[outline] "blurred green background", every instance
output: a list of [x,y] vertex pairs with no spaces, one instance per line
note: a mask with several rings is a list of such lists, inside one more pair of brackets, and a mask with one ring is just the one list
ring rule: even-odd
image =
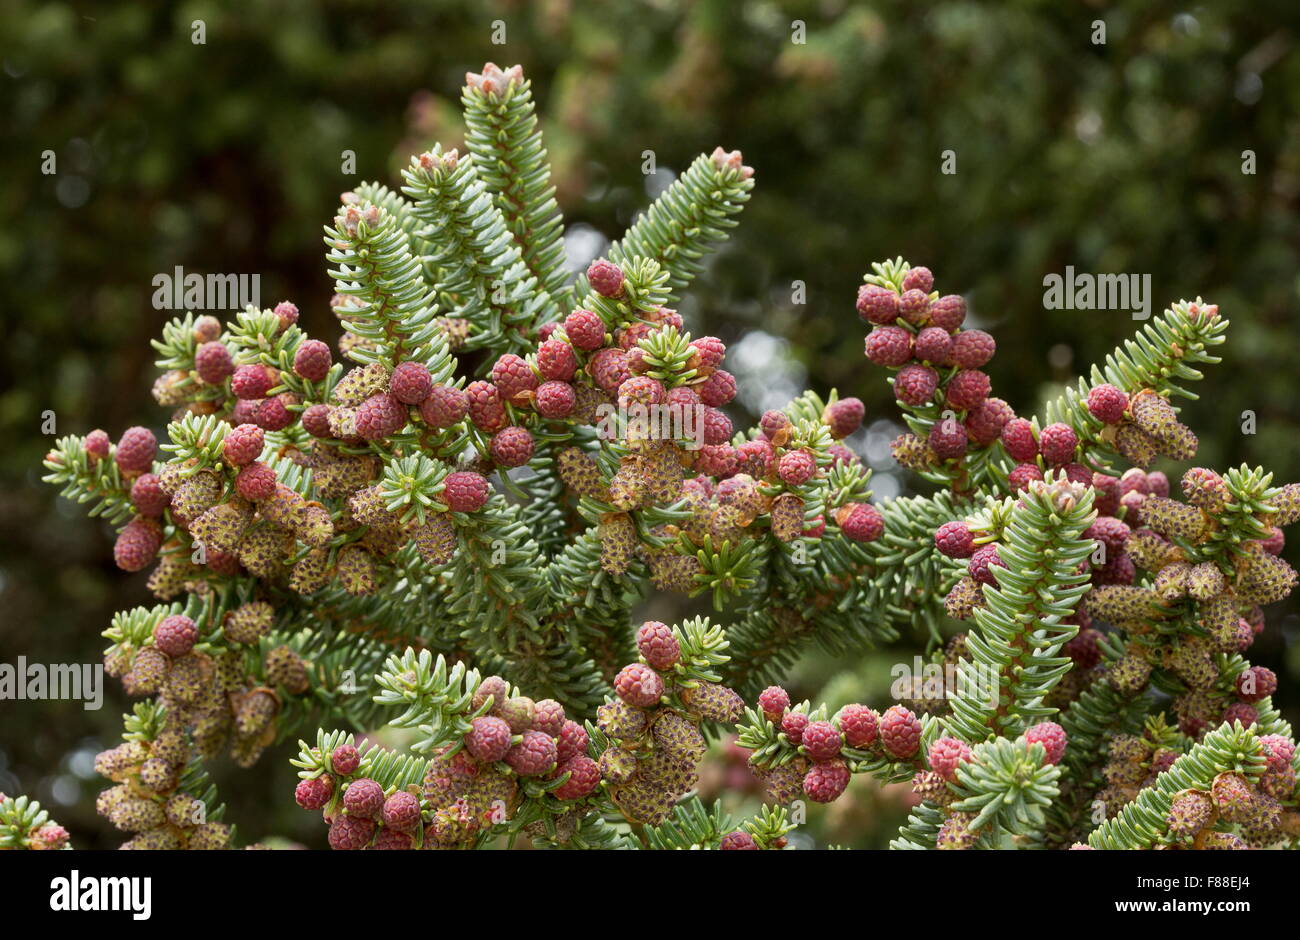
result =
[[[878,498],[908,491],[887,455],[897,413],[880,371],[866,370],[853,295],[869,262],[898,254],[934,269],[940,290],[966,294],[974,323],[997,335],[993,391],[1026,413],[1133,330],[1127,313],[1044,311],[1042,277],[1065,270],[1151,274],[1155,310],[1182,296],[1212,299],[1233,322],[1223,364],[1208,374],[1184,414],[1203,441],[1198,464],[1265,463],[1281,482],[1300,479],[1295,312],[1300,281],[1300,8],[1288,4],[1122,2],[741,2],[726,0],[451,2],[312,0],[103,4],[12,1],[0,2],[2,145],[0,256],[5,368],[0,394],[0,661],[96,661],[112,611],[149,601],[142,576],[122,577],[111,564],[111,533],[41,484],[42,412],[54,411],[59,435],[167,421],[148,393],[154,376],[149,345],[167,314],[151,308],[152,277],[173,270],[260,273],[263,303],[297,301],[309,333],[334,339],[321,235],[342,191],[370,177],[392,184],[410,152],[459,142],[458,93],[467,69],[521,62],[534,83],[575,256],[594,252],[701,150],[741,148],[759,183],[735,236],[680,307],[693,331],[720,335],[745,389],[732,412],[739,424],[805,386],[860,396],[868,405],[868,428],[851,442],[875,466]],[[113,847],[122,840],[93,814],[93,754],[118,736],[125,699],[111,682],[104,709],[88,713],[77,703],[0,702],[0,789],[40,798],[83,847]],[[293,777],[282,746],[247,774],[217,769],[245,841],[277,833],[320,847],[325,829],[289,800]],[[797,838],[882,847],[898,822],[906,794],[854,783],[859,798],[819,812]],[[831,701],[886,699],[888,665],[904,653],[887,650],[848,664],[810,655],[790,680],[796,699],[824,690]],[[1276,699],[1295,721],[1300,711],[1298,619],[1294,598],[1269,610],[1270,627],[1250,654],[1285,676]],[[743,784],[743,767],[718,761],[705,786]],[[659,174],[642,176],[643,151],[654,150]],[[1243,411],[1257,415],[1257,434],[1241,433]],[[945,150],[955,151],[956,174],[939,172]],[[357,175],[341,173],[344,151],[355,152]],[[41,174],[44,151],[56,154],[57,173]],[[806,304],[791,303],[793,281],[806,285]],[[806,23],[806,43],[791,42],[793,21]],[[505,24],[506,44],[491,43],[495,20]],[[1105,21],[1106,44],[1094,44],[1095,20]],[[192,42],[194,20],[205,23],[205,43]]]

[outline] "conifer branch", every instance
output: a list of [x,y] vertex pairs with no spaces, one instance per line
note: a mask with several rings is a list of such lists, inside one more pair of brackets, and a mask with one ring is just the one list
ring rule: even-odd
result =
[[495,194],[496,203],[516,241],[526,266],[550,301],[538,314],[538,323],[549,323],[559,317],[558,303],[567,299],[567,276],[564,265],[563,221],[554,197],[555,189],[550,180],[550,168],[532,96],[531,81],[518,74],[518,67],[504,72],[490,65],[480,74],[469,74],[462,92],[466,130],[465,142],[488,189]]
[[465,345],[467,349],[490,348],[514,351],[529,348],[531,327],[554,310],[554,303],[525,265],[505,219],[480,178],[473,156],[437,149],[414,159],[405,171],[403,192],[412,200],[412,212],[424,224],[416,235],[431,247],[430,261],[439,270],[439,294],[455,316],[469,321],[471,333]]
[[[728,237],[728,230],[737,224],[735,217],[743,208],[753,187],[752,169],[741,164],[739,152],[725,153],[719,148],[711,155],[699,155],[686,171],[663,192],[607,254],[617,265],[637,257],[656,261],[669,271],[671,296],[677,298],[703,268],[703,258]],[[585,279],[580,277],[575,293],[580,297],[585,291]]]
[[425,288],[418,261],[412,254],[407,236],[388,212],[372,204],[346,204],[332,227],[326,227],[327,261],[336,266],[328,272],[336,280],[338,292],[349,299],[348,305],[338,308],[346,327],[361,340],[353,345],[348,355],[359,363],[381,362],[390,368],[403,360],[421,362],[431,366],[431,371],[442,371],[449,353],[435,316],[438,309],[433,295]]
[[42,808],[40,803],[25,796],[10,797],[0,794],[0,850],[56,850],[72,848],[67,830],[52,819],[48,811]]
[[[1205,795],[1208,801],[1220,775],[1239,774],[1245,784],[1263,774],[1267,763],[1257,736],[1253,731],[1239,725],[1225,725],[1210,732],[1158,778],[1154,785],[1144,790],[1113,819],[1107,820],[1088,837],[1088,845],[1095,849],[1145,849],[1181,841],[1194,833],[1172,831],[1170,816],[1176,796],[1191,790]],[[1206,818],[1196,831],[1213,821],[1213,812],[1207,809]]]
[[[137,848],[226,848],[235,840],[206,767],[224,755],[248,768],[276,741],[301,734],[295,800],[327,821],[331,849],[481,848],[499,841],[560,849],[783,849],[791,825],[786,803],[840,799],[854,774],[910,785],[919,798],[893,848],[1062,848],[1103,815],[1093,847],[1267,847],[1296,841],[1294,742],[1272,699],[1278,677],[1242,656],[1263,622],[1261,607],[1286,597],[1300,577],[1279,555],[1283,527],[1300,520],[1300,485],[1276,486],[1263,468],[1188,469],[1175,498],[1163,474],[1143,470],[1159,454],[1189,460],[1197,441],[1174,407],[1225,338],[1227,321],[1203,301],[1175,303],[1033,419],[1018,419],[981,370],[996,349],[992,336],[962,327],[966,303],[900,257],[872,265],[857,298],[869,360],[887,369],[909,431],[893,443],[896,459],[943,491],[873,503],[870,472],[842,442],[863,425],[862,401],[808,392],[738,432],[723,409],[738,393],[720,339],[688,334],[673,302],[727,236],[754,185],[739,153],[702,155],[572,284],[565,271],[563,231],[528,82],[519,67],[466,76],[467,155],[436,146],[410,163],[401,193],[370,182],[349,193],[325,238],[345,364],[299,326],[296,306],[170,319],[155,342],[158,403],[174,411],[162,445],[146,427],[60,439],[45,460],[47,480],[119,528],[113,558],[125,572],[145,571],[157,604],[120,612],[106,630],[105,668],[141,701],[126,718],[124,740],[95,761],[111,784],[97,808]],[[812,644],[844,659],[905,638],[925,645],[920,670],[883,708],[792,701],[779,683]],[[733,725],[771,804],[739,824],[697,792],[709,744]],[[30,801],[0,798],[0,846],[62,847],[67,835]],[[634,611],[656,591],[709,599],[720,618],[635,624]],[[356,743],[387,724],[403,747]],[[452,353],[484,351],[476,379]]]
[[960,662],[949,727],[955,735],[976,743],[996,734],[1017,734],[1035,720],[1055,712],[1042,701],[1071,665],[1069,659],[1058,655],[1062,646],[1077,633],[1077,625],[1068,622],[1078,601],[1088,591],[1087,576],[1078,569],[1093,547],[1091,540],[1080,537],[1094,517],[1091,490],[1061,480],[1031,485],[1009,514],[1007,526],[1000,532],[997,551],[1003,565],[989,568],[998,585],[984,588],[985,605],[973,612],[978,629],[967,637],[970,658]]

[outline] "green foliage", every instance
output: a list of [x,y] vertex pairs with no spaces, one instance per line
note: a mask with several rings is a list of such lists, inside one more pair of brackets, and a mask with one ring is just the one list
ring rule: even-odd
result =
[[1045,763],[1043,746],[1037,743],[1027,746],[1001,737],[976,745],[971,763],[961,765],[957,771],[956,800],[950,807],[955,811],[976,814],[969,824],[973,831],[996,825],[1011,831],[1039,829],[1045,822],[1044,812],[1058,794],[1057,781],[1060,771],[1055,765]]
[[[1043,257],[1096,258],[1103,244],[1117,258],[1146,258],[1139,246],[1187,240],[1194,226],[1177,227],[1176,212],[1148,212],[1145,199],[1131,196],[1138,182],[1118,171],[1154,165],[1181,172],[1188,152],[1198,155],[1186,173],[1205,172],[1211,148],[1190,146],[1176,135],[1152,133],[1140,148],[1122,139],[1127,122],[1106,119],[1104,126],[1117,129],[1095,151],[1118,172],[1098,175],[1077,172],[1083,143],[1067,132],[1053,151],[1053,165],[1076,180],[1077,188],[1046,187],[1065,204],[1053,212],[1030,211],[1038,187],[1007,187],[988,166],[1006,164],[1005,160],[985,160],[973,189],[999,193],[998,201],[972,197],[940,226],[914,208],[921,154],[933,151],[931,135],[915,123],[917,113],[938,113],[938,109],[896,105],[873,95],[876,75],[913,76],[920,101],[955,98],[941,76],[910,72],[917,63],[878,38],[881,20],[866,10],[821,25],[808,49],[788,49],[777,58],[782,81],[760,108],[739,95],[723,113],[723,130],[765,144],[762,176],[779,180],[770,208],[760,209],[752,241],[745,240],[701,283],[700,306],[722,310],[728,329],[752,323],[755,309],[790,319],[780,295],[791,278],[808,281],[815,301],[849,294],[847,272],[863,245],[883,241],[880,225],[901,226],[890,235],[907,244],[910,231],[926,232],[931,263],[974,285],[972,310],[1037,311],[1037,298],[1020,292],[1037,285]],[[726,236],[753,183],[735,166],[724,170],[701,155],[608,253],[626,266],[629,296],[617,301],[591,295],[581,278],[571,286],[562,267],[561,225],[529,84],[515,84],[499,99],[466,90],[466,156],[456,165],[459,180],[423,197],[431,201],[422,218],[417,207],[377,183],[354,187],[359,211],[369,204],[379,207],[373,227],[362,217],[355,233],[330,230],[332,273],[354,306],[343,308],[345,325],[360,341],[349,348],[357,362],[420,359],[432,366],[436,381],[460,382],[448,342],[435,324],[439,314],[464,317],[472,323],[469,350],[523,349],[532,327],[555,319],[576,301],[598,310],[610,328],[618,326],[677,296],[703,270],[702,257]],[[324,713],[358,731],[371,727],[376,715],[366,695],[335,697],[340,673],[353,671],[367,679],[391,652],[387,645],[352,631],[363,626],[402,648],[415,638],[458,662],[464,656],[482,669],[502,670],[530,694],[553,694],[587,712],[603,698],[609,671],[630,658],[629,627],[635,606],[647,593],[641,561],[634,562],[629,577],[613,577],[599,567],[597,537],[574,517],[606,511],[586,500],[573,511],[556,505],[561,489],[546,463],[535,462],[533,478],[501,481],[510,498],[496,497],[483,515],[457,521],[460,560],[444,571],[422,566],[409,550],[382,562],[391,580],[376,597],[352,597],[331,585],[312,598],[313,636],[294,640],[303,654],[311,657],[322,681],[312,692]],[[719,609],[733,609],[741,621],[729,628],[731,662],[713,662],[701,652],[700,678],[717,666],[717,675],[753,691],[787,672],[814,641],[836,656],[894,642],[907,632],[933,645],[953,628],[942,613],[942,597],[954,581],[955,569],[935,553],[931,536],[939,523],[966,515],[975,509],[949,492],[891,500],[884,505],[886,536],[865,546],[844,540],[830,514],[846,503],[870,499],[865,473],[836,470],[827,486],[804,490],[806,522],[824,515],[826,534],[798,540],[797,545],[707,546],[697,554],[705,572],[695,577]],[[561,129],[561,148],[569,153],[554,178],[572,189],[584,156],[624,158],[639,147],[645,127],[669,128],[683,134],[704,108],[716,105],[729,84],[744,89],[763,86],[752,80],[773,67],[769,48],[782,32],[751,8],[732,18],[708,2],[688,17],[669,7],[635,10],[636,30],[627,30],[627,13],[612,14],[605,22],[566,12],[556,29],[591,29],[593,36],[618,37],[646,55],[625,54],[603,71],[584,57],[601,55],[602,43],[595,40],[572,53],[573,62],[540,71],[539,91],[558,100],[609,101],[598,114],[583,113],[584,142],[577,148]],[[1066,575],[1066,557],[1080,550],[1074,523],[1049,522],[1050,536],[1014,519],[1000,534],[1011,557],[1008,583],[988,592],[990,606],[977,612],[972,657],[999,670],[1005,681],[1005,714],[984,715],[975,708],[959,719],[973,741],[994,732],[1012,733],[1054,709],[1043,704],[1066,673],[1059,647],[1074,631],[1060,621],[1074,609],[1079,589]],[[1139,386],[1181,393],[1183,384],[1199,376],[1194,366],[1216,360],[1208,354],[1227,321],[1215,321],[1197,335],[1183,306],[1149,325],[1122,353],[1092,372],[1092,384],[1104,377],[1129,391]],[[978,36],[992,37],[993,46],[1033,70],[1065,58],[1059,45],[1021,43],[1035,15],[1021,11],[996,28],[989,17],[943,5],[924,26],[905,19],[890,29],[923,37],[936,48],[972,57],[971,72],[989,77],[990,67],[980,64]],[[413,434],[396,437],[394,453],[383,453],[382,483],[387,507],[419,520],[428,508],[442,508],[436,493],[441,474],[469,444],[482,445],[477,436],[421,441],[430,454],[412,457]],[[282,387],[305,401],[326,400],[339,370],[317,388],[295,378],[287,367],[301,331],[276,332],[265,310],[241,313],[224,338],[235,346],[238,362],[259,361],[282,370]],[[53,482],[115,523],[130,515],[124,484],[110,460],[91,468],[75,439],[64,439],[47,465]],[[847,384],[861,358],[845,356],[824,325],[840,322],[829,316],[802,319],[801,353],[817,363],[817,380]],[[1165,63],[1131,51],[1133,71],[1156,69],[1155,87],[1194,67],[1196,76],[1234,73],[1204,41],[1183,38]],[[200,467],[217,467],[220,423],[189,417],[177,423],[171,433],[174,459],[196,459]],[[1239,543],[1261,536],[1258,514],[1269,497],[1258,492],[1237,502],[1236,516],[1215,532],[1216,543],[1195,548],[1217,558],[1227,557]],[[1078,82],[1086,91],[1030,95],[1009,122],[1039,113],[1077,114],[1105,101],[1107,82]],[[1030,317],[1021,335],[1005,335],[1006,348],[1038,351],[1066,338],[1081,349],[1108,341],[1101,325],[1089,337],[1061,333],[1059,316]],[[1086,382],[1046,407],[1047,421],[1064,419],[1079,430],[1093,460],[1114,460],[1096,426],[1080,410]],[[192,365],[192,324],[184,317],[165,327],[158,349],[162,369],[185,371]],[[1011,231],[1008,220],[1036,219],[1016,249],[947,234],[971,229],[971,218]],[[1093,684],[1060,718],[1073,736],[1110,704],[1103,685]],[[1014,810],[996,821],[1005,828],[1032,828],[1044,824],[1037,812],[1047,782],[1012,796]],[[205,642],[212,639],[222,616],[249,596],[247,583],[222,589],[202,603]],[[1210,281],[1236,279],[1252,288],[1264,283],[1275,308],[1282,277],[1259,277],[1274,262],[1258,261],[1218,274],[1206,263]],[[1106,222],[1094,219],[1098,182],[1131,194],[1116,211],[1121,239],[1104,237]],[[281,481],[306,496],[314,496],[312,472],[278,453],[271,460]],[[923,803],[899,841],[933,844],[939,811]],[[613,845],[619,838],[604,821],[586,816],[567,844]],[[266,134],[260,126],[256,132],[289,147],[295,174],[322,162],[302,150],[315,135]],[[779,236],[797,246],[755,278],[754,247]],[[1019,124],[1002,128],[1009,153],[1042,155],[1041,142]],[[647,545],[657,544],[651,529],[673,518],[673,509],[655,506],[634,520]],[[844,129],[845,151],[819,146],[807,153],[826,134],[790,132],[812,125]],[[593,209],[607,223],[627,191],[627,172],[617,171],[613,195]],[[146,643],[152,612],[114,625],[138,645]],[[815,434],[821,409],[809,399],[791,406],[803,433],[809,421]],[[277,623],[271,639],[298,637],[305,620],[297,611]],[[437,706],[424,721],[426,742],[455,723]],[[410,82],[414,57],[398,55],[384,70],[393,80]],[[970,475],[989,484],[1003,482],[1005,467],[995,459]],[[319,715],[294,703],[283,715],[287,726],[307,725]],[[997,379],[1025,375],[1024,363],[1036,357],[1012,354]],[[305,203],[320,203],[310,183],[278,187]],[[1095,776],[1098,755],[1089,744],[1079,756],[1079,774]],[[1029,669],[1007,657],[1018,642],[1038,653]],[[359,137],[370,154],[383,130],[368,121]],[[1208,23],[1248,31],[1229,13],[1204,15]],[[49,37],[67,32],[56,11],[43,21]],[[955,115],[974,111],[944,108],[936,124],[951,132]],[[682,813],[679,832],[701,834],[698,817]],[[180,386],[211,402],[220,396],[185,379]],[[1241,201],[1254,183],[1231,172],[1232,184]],[[880,767],[870,772],[901,779],[910,767]],[[658,350],[666,368],[680,361],[681,349]],[[272,239],[285,231],[268,224],[255,227],[259,238]],[[696,59],[663,38],[681,33]],[[632,60],[657,63],[661,68],[637,68],[635,75],[622,72]],[[467,22],[482,11],[441,13],[453,21]],[[824,464],[826,440],[806,439]],[[103,277],[105,295],[122,295],[121,285]],[[859,99],[873,102],[868,121],[859,118]],[[1038,551],[1052,558],[1042,585]],[[1004,754],[991,747],[982,753],[997,767]],[[230,129],[210,128],[200,137],[221,139]],[[153,75],[177,67],[165,60],[150,66]],[[1270,705],[1261,707],[1261,723],[1277,721]],[[724,46],[735,44],[734,55],[701,54]],[[854,207],[844,193],[873,193]],[[354,532],[332,542],[331,552],[360,535]],[[505,543],[506,564],[494,559],[498,541]],[[940,725],[925,721],[926,741],[932,740]],[[528,15],[520,18],[527,36],[537,38]],[[40,95],[23,99],[26,108],[39,110]],[[856,771],[867,767],[874,758],[854,757]],[[621,457],[613,446],[603,445],[602,458]],[[171,144],[178,149],[195,146],[182,135]],[[398,675],[382,694],[399,695]],[[815,116],[799,122],[811,99]],[[448,219],[459,219],[457,233],[442,225]],[[290,48],[295,24],[283,24]],[[272,437],[273,449],[295,441]],[[786,181],[798,198],[780,195]],[[1125,707],[1146,708],[1140,700],[1124,701]],[[1160,271],[1156,264],[1133,264],[1139,269]],[[963,153],[963,180],[972,167]],[[1165,39],[1165,27],[1145,26]],[[27,263],[25,267],[39,275],[43,265]],[[897,278],[902,260],[885,274]],[[394,780],[416,766],[403,764]],[[1077,107],[1061,109],[1061,99],[1067,98]],[[113,210],[113,198],[95,212]],[[1026,381],[1007,384],[1018,389],[1032,386]],[[322,183],[336,192],[336,180],[326,179]],[[1173,127],[1180,115],[1164,114]],[[228,118],[237,127],[239,107]],[[1150,103],[1150,87],[1138,93]],[[1242,493],[1256,485],[1243,479]],[[995,80],[984,85],[1006,92]],[[826,68],[838,80],[825,82]],[[41,246],[21,246],[25,255]],[[247,205],[244,194],[231,205]],[[168,536],[184,537],[169,526]],[[1243,660],[1229,669],[1245,669]]]
[[1091,489],[1071,486],[1063,481],[1028,489],[1010,511],[1006,527],[1000,533],[998,553],[1008,570],[997,572],[998,586],[984,588],[986,604],[973,612],[977,628],[966,639],[971,658],[960,663],[949,728],[958,736],[975,743],[997,734],[1018,734],[1028,725],[1055,712],[1042,701],[1072,665],[1069,658],[1058,655],[1062,645],[1077,633],[1078,625],[1066,622],[1089,587],[1087,571],[1080,571],[1080,564],[1093,551],[1093,540],[1079,537],[1094,518]]
[[495,94],[467,84],[462,94],[467,148],[473,154],[480,173],[504,217],[517,245],[521,246],[523,260],[541,288],[546,305],[538,311],[538,322],[549,322],[559,317],[557,302],[568,297],[568,280],[564,265],[563,223],[554,195],[551,172],[534,107],[531,80],[510,83],[505,90]]
[[753,838],[760,849],[770,848],[793,828],[783,807],[765,807],[758,816],[736,825],[717,803],[708,808],[696,797],[677,805],[672,818],[659,826],[648,828],[645,833],[646,848],[658,850],[716,849],[725,834],[735,831],[745,832]]
[[339,229],[326,228],[327,260],[336,267],[329,270],[339,292],[352,302],[341,309],[343,322],[351,332],[366,342],[354,344],[348,354],[358,362],[382,362],[391,368],[399,360],[423,361],[438,378],[447,378],[452,367],[445,337],[436,325],[437,304],[426,288],[404,232],[386,211],[373,205],[368,212],[349,205],[335,222]]
[[441,747],[457,746],[469,727],[469,720],[486,709],[471,709],[472,698],[479,681],[478,671],[469,670],[462,664],[449,665],[440,654],[435,660],[426,649],[418,654],[408,649],[403,655],[390,657],[383,671],[375,676],[380,690],[375,700],[382,705],[405,707],[402,712],[388,721],[395,727],[415,727],[423,737],[411,749],[426,756]]
[[703,154],[695,159],[687,170],[664,191],[650,208],[608,252],[609,259],[619,264],[638,259],[652,259],[670,271],[671,297],[677,298],[703,268],[703,258],[727,238],[729,229],[738,224],[733,217],[743,209],[753,185],[752,175],[740,166],[719,166],[715,159]]
[[51,820],[49,813],[37,802],[24,795],[0,798],[0,850],[13,850],[59,848],[73,848],[67,842],[66,831],[62,835],[63,844],[47,844],[43,837],[61,828]]
[[1114,818],[1101,825],[1088,837],[1088,844],[1094,849],[1146,849],[1177,840],[1170,838],[1167,818],[1174,795],[1185,790],[1194,789],[1208,792],[1218,774],[1235,771],[1253,776],[1259,775],[1264,763],[1255,732],[1238,724],[1226,725],[1208,734],[1159,778],[1155,785],[1146,789]]
[[413,160],[404,174],[403,192],[412,200],[411,213],[424,224],[414,235],[430,247],[430,262],[438,271],[438,291],[452,315],[469,321],[471,332],[465,346],[470,349],[522,350],[527,345],[522,341],[538,317],[555,306],[526,267],[505,218],[479,177],[473,156],[460,157],[454,150],[444,153],[438,148]]

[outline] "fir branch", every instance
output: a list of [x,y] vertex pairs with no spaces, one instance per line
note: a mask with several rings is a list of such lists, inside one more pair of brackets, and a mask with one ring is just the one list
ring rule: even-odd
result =
[[1115,817],[1106,821],[1088,836],[1088,845],[1096,849],[1149,849],[1178,840],[1170,835],[1168,817],[1174,796],[1185,790],[1210,791],[1217,775],[1235,771],[1253,778],[1263,770],[1265,763],[1255,730],[1238,725],[1224,725],[1210,732],[1144,790]]
[[[610,247],[606,257],[623,267],[632,258],[654,259],[669,273],[670,298],[677,298],[703,268],[703,258],[728,237],[728,230],[737,224],[735,217],[743,208],[753,187],[752,172],[740,165],[738,152],[733,157],[716,150],[713,155],[699,155],[680,177],[671,184],[637,220],[620,241]],[[580,297],[587,292],[586,278],[580,277],[574,293]]]
[[568,542],[569,519],[566,513],[566,501],[565,488],[556,468],[553,455],[556,451],[554,443],[543,440],[538,443],[523,479],[515,481],[525,500],[521,510],[521,521],[533,536],[545,558],[553,558]]
[[1069,658],[1057,655],[1063,645],[1077,633],[1078,626],[1067,622],[1087,588],[1087,573],[1078,570],[1093,548],[1093,540],[1080,537],[1094,517],[1091,489],[1061,481],[1031,484],[1012,510],[998,550],[1006,568],[995,567],[999,587],[984,587],[986,606],[975,609],[976,628],[966,639],[970,657],[959,662],[957,689],[951,698],[952,714],[946,721],[953,734],[974,743],[1000,733],[1020,733],[1028,723],[1056,712],[1042,701],[1071,665]]
[[405,171],[403,192],[413,200],[413,214],[424,224],[416,235],[431,247],[430,261],[439,268],[438,292],[456,316],[470,321],[472,332],[465,345],[467,349],[490,348],[498,352],[528,350],[532,326],[554,309],[554,302],[526,267],[505,219],[478,174],[473,156],[437,149],[413,159]]
[[816,625],[797,610],[777,602],[751,611],[728,629],[734,655],[730,667],[725,672],[726,681],[750,698],[787,673],[801,654],[806,644],[816,633]]
[[895,850],[928,850],[936,848],[936,840],[945,818],[942,809],[930,802],[924,801],[912,809],[905,824],[901,827],[898,835],[889,843],[889,848]]
[[544,568],[540,550],[520,520],[521,512],[517,505],[507,504],[502,496],[494,495],[480,512],[472,514],[459,530],[460,548],[452,563],[452,579],[460,584],[473,586],[471,590],[462,590],[458,599],[452,606],[452,613],[467,630],[490,639],[491,648],[507,651],[530,632],[538,639],[539,619],[537,613],[545,586],[541,578]]
[[41,807],[40,803],[25,796],[10,797],[0,794],[0,850],[49,850],[72,849],[67,831],[51,819],[49,812]]
[[1056,765],[1045,763],[1045,751],[1041,743],[1026,744],[1023,739],[1015,741],[1000,737],[977,745],[973,748],[971,761],[959,764],[956,783],[952,788],[957,798],[950,806],[951,811],[974,814],[968,829],[975,831],[995,826],[1012,834],[1031,832],[1041,828],[1045,821],[1045,810],[1057,795],[1060,770]]
[[943,599],[953,579],[934,543],[934,532],[944,523],[963,516],[969,505],[951,493],[941,492],[929,497],[902,497],[880,506],[885,522],[884,534],[875,542],[853,544],[850,549],[866,561],[851,587],[858,595],[857,606],[871,611],[878,629],[887,625],[921,627],[932,641],[939,638],[939,625],[945,618]]
[[338,310],[349,330],[364,341],[353,345],[348,353],[357,363],[381,362],[390,368],[402,361],[424,362],[436,375],[450,375],[448,345],[436,319],[437,307],[433,294],[425,287],[419,261],[412,255],[408,237],[390,214],[376,205],[345,205],[333,228],[326,226],[327,261],[336,266],[328,271],[335,280],[338,292],[348,297],[350,302]]
[[581,645],[592,656],[604,677],[609,681],[624,664],[635,657],[630,625],[632,608],[645,597],[644,584],[610,576],[600,566],[600,539],[593,528],[573,538],[547,566],[547,586],[551,616],[571,621]]
[[1048,812],[1048,824],[1043,831],[1049,844],[1059,845],[1075,841],[1104,779],[1100,771],[1109,743],[1114,734],[1136,731],[1151,704],[1146,696],[1127,697],[1118,692],[1103,678],[1093,682],[1061,713],[1059,723],[1067,735],[1068,745],[1061,763],[1063,778],[1061,796]]
[[942,492],[930,497],[903,497],[878,506],[885,520],[885,534],[873,543],[852,543],[842,538],[805,539],[770,554],[765,578],[755,595],[764,599],[761,607],[747,612],[728,632],[737,654],[727,680],[754,694],[786,671],[802,649],[803,638],[814,639],[833,654],[876,647],[898,639],[902,627],[920,628],[936,643],[945,617],[943,598],[954,579],[934,546],[934,531],[943,523],[963,516],[967,510],[954,495]]
[[479,711],[472,707],[473,695],[479,684],[479,673],[461,663],[449,664],[441,654],[435,658],[426,649],[419,652],[409,648],[404,654],[391,656],[374,680],[381,690],[374,697],[377,704],[403,708],[402,712],[388,721],[393,727],[415,727],[423,736],[411,749],[417,753],[428,755],[443,747],[457,748],[470,726],[469,721]]
[[121,524],[135,514],[130,499],[130,487],[113,458],[113,452],[102,458],[92,457],[86,450],[84,436],[67,436],[58,440],[55,446],[45,457],[44,465],[49,472],[41,480],[61,487],[59,496],[83,504],[91,504],[87,514],[92,518],[102,516],[111,524]]
[[1199,397],[1183,384],[1201,379],[1203,373],[1196,367],[1221,362],[1211,350],[1225,341],[1229,321],[1218,317],[1217,307],[1206,306],[1199,298],[1196,302],[1179,301],[1141,327],[1133,337],[1114,349],[1101,364],[1092,365],[1089,377],[1046,404],[1043,419],[1032,419],[1036,429],[1057,422],[1069,424],[1093,461],[1122,459],[1114,444],[1114,431],[1088,412],[1087,397],[1092,388],[1102,384],[1114,385],[1130,396],[1149,388],[1165,397],[1178,397],[1194,400]]
[[475,82],[472,77],[462,91],[466,132],[465,143],[487,188],[495,194],[495,201],[519,247],[525,264],[551,302],[539,312],[538,322],[545,323],[559,318],[560,311],[556,302],[565,300],[567,275],[564,266],[563,220],[554,197],[555,191],[533,101],[531,80],[522,78],[509,81],[504,89],[484,88],[482,80]]

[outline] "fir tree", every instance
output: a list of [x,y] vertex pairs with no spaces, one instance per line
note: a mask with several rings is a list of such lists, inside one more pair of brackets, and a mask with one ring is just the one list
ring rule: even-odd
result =
[[[1198,443],[1175,406],[1225,339],[1228,322],[1203,301],[1175,303],[1038,415],[1018,418],[981,371],[996,350],[993,336],[964,326],[963,298],[936,290],[932,272],[897,259],[872,266],[856,299],[869,361],[888,370],[909,430],[894,443],[895,459],[933,485],[934,493],[873,504],[869,470],[841,443],[864,419],[859,400],[806,393],[739,432],[722,409],[737,393],[719,339],[689,334],[674,304],[749,201],[755,176],[737,151],[701,155],[605,254],[576,277],[564,267],[563,232],[527,79],[489,64],[465,85],[466,152],[438,147],[413,157],[397,190],[370,183],[346,194],[324,236],[341,357],[300,329],[294,304],[242,311],[229,323],[187,314],[167,324],[159,341],[157,400],[174,411],[161,447],[149,429],[62,439],[47,458],[48,480],[120,529],[114,557],[125,571],[146,570],[158,605],[119,613],[107,631],[106,669],[137,697],[122,744],[100,755],[101,811],[140,848],[224,848],[237,842],[204,766],[225,754],[247,768],[275,741],[300,736],[298,804],[324,816],[332,848],[480,848],[502,836],[561,848],[784,848],[790,802],[840,799],[854,774],[911,783],[922,800],[892,844],[898,848],[1211,848],[1289,844],[1298,836],[1292,731],[1270,704],[1277,678],[1243,658],[1269,605],[1293,589],[1297,575],[1279,556],[1283,527],[1300,517],[1300,485],[1276,486],[1263,469],[1187,470],[1177,500],[1154,458],[1192,459]],[[778,682],[811,643],[841,653],[908,637],[941,679],[917,675],[895,703],[793,704]],[[697,767],[712,737],[734,726],[771,804],[755,817],[736,821],[696,797]],[[633,624],[633,609],[654,590],[709,597],[719,620]],[[0,841],[63,845],[37,806],[0,801]],[[356,745],[355,736],[383,723],[415,731],[408,750]]]

